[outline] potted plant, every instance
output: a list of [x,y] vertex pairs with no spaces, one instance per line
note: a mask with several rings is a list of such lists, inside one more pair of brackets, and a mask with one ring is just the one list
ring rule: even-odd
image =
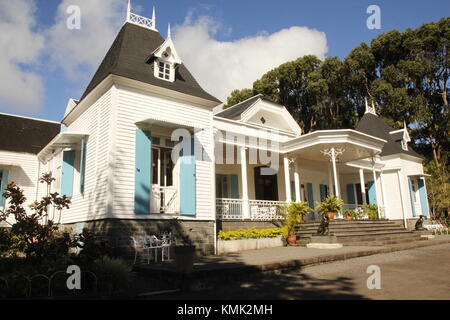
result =
[[345,218],[348,220],[355,220],[359,218],[359,212],[357,210],[345,209],[343,213]]
[[316,209],[317,209],[319,213],[326,213],[330,219],[330,220],[334,220],[335,214],[340,211],[343,204],[343,200],[340,199],[333,195],[334,196],[329,196],[325,198],[322,202],[316,202]]
[[284,217],[283,224],[284,234],[289,245],[293,245],[297,242],[296,229],[296,225],[302,222],[305,215],[310,214],[312,211],[307,202],[293,202],[287,206],[280,214]]
[[363,206],[364,213],[368,216],[369,220],[374,220],[378,219],[378,209],[377,205],[373,204],[369,204]]

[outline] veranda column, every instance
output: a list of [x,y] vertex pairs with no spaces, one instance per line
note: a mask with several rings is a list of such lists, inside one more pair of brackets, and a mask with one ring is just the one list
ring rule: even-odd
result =
[[333,188],[333,181],[332,170],[332,166],[331,161],[329,161],[327,166],[328,170],[328,183],[329,195],[333,195],[335,194]]
[[335,191],[336,197],[340,199],[340,194],[338,184],[337,172],[336,163],[336,152],[335,148],[331,148],[331,158],[333,171],[333,175],[334,181]]
[[364,177],[364,173],[362,168],[360,168],[359,171],[360,181],[360,185],[363,204],[366,205],[367,203],[366,199],[365,184]]
[[246,148],[244,147],[239,147],[240,149],[240,161],[241,165],[242,187],[242,209],[243,219],[250,219],[249,201],[248,196],[248,186],[247,169]]
[[300,185],[299,168],[299,164],[297,159],[296,158],[295,165],[294,177],[295,191],[295,200],[296,202],[300,202],[302,201],[301,196]]
[[379,175],[380,182],[381,188],[382,199],[383,207],[383,218],[387,218],[388,216],[388,211],[387,204],[386,206],[387,200],[385,190],[385,185],[383,176],[383,172],[381,171]]
[[379,194],[377,179],[375,168],[374,164],[372,167],[372,170],[373,178],[375,189],[375,193],[377,200],[377,202],[378,218],[382,217],[379,215],[381,214],[380,209],[381,200]]
[[285,183],[286,201],[288,203],[292,201],[291,196],[290,173],[289,175],[289,160],[286,154],[283,159],[284,161],[284,167]]

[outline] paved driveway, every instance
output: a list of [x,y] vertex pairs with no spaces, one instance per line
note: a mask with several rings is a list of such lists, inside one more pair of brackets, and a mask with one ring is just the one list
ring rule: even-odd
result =
[[[351,259],[338,262],[306,267],[300,270],[290,271],[279,275],[267,276],[246,282],[231,284],[210,290],[199,292],[183,293],[167,296],[159,296],[158,299],[294,299],[384,299],[392,300],[401,299],[443,299],[450,300],[450,244],[439,245]],[[367,274],[367,268],[372,265],[380,266],[381,275],[381,289],[368,290],[367,285],[367,279],[371,274]]]

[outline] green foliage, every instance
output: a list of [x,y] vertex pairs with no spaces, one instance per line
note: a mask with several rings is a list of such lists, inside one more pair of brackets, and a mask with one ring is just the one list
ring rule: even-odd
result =
[[448,215],[448,211],[450,207],[450,167],[444,163],[441,166],[437,167],[434,161],[429,161],[425,166],[425,172],[431,175],[430,177],[426,177],[426,185],[431,214],[432,218],[446,225],[450,225],[450,218]]
[[127,288],[130,284],[133,276],[132,271],[132,267],[127,264],[123,259],[117,258],[112,258],[105,256],[95,260],[93,265],[92,270],[97,277],[99,281],[100,291],[104,291],[111,292],[118,290],[123,290]]
[[344,204],[343,200],[340,199],[333,195],[329,196],[322,200],[324,201],[318,202],[316,200],[316,210],[320,213],[322,214],[328,212],[333,212],[335,213],[340,211],[343,204]]
[[58,222],[53,221],[55,211],[61,217],[62,209],[69,208],[70,200],[65,196],[60,197],[58,193],[49,193],[50,185],[55,179],[49,173],[43,175],[40,179],[40,183],[47,183],[48,194],[39,201],[36,201],[31,207],[32,213],[27,213],[23,205],[26,200],[22,189],[17,186],[14,182],[9,183],[5,193],[3,195],[9,202],[9,207],[0,212],[0,222],[4,222],[8,223],[8,217],[13,216],[15,221],[11,228],[11,235],[10,240],[13,241],[13,247],[18,249],[25,254],[27,258],[33,257],[40,259],[44,257],[53,257],[58,256],[67,252],[70,246],[74,246],[69,234],[58,232]]
[[292,202],[283,210],[279,213],[285,218],[282,220],[283,226],[283,234],[286,236],[290,236],[295,235],[296,231],[296,227],[299,223],[303,222],[304,216],[308,215],[308,214],[312,213],[312,209],[309,206],[307,202]]
[[364,213],[368,215],[368,217],[370,220],[374,220],[378,219],[378,206],[374,204],[366,204],[368,205],[364,205],[363,208]]
[[218,239],[223,240],[251,239],[254,238],[273,238],[283,234],[282,228],[278,228],[260,229],[253,228],[249,229],[244,229],[229,231],[220,231],[218,235]]
[[305,56],[290,62],[285,63],[274,69],[269,71],[253,83],[253,89],[235,90],[229,98],[228,106],[241,101],[255,94],[263,94],[286,107],[297,121],[304,133],[322,129],[354,128],[364,114],[366,97],[380,106],[379,114],[395,129],[403,128],[403,121],[406,120],[414,149],[428,158],[434,160],[437,167],[448,162],[450,143],[449,95],[450,83],[450,56],[448,52],[450,45],[450,16],[435,22],[427,23],[414,30],[408,29],[403,32],[395,30],[380,35],[369,44],[363,43],[354,48],[343,61],[336,57],[327,58],[322,61],[314,56]]
[[230,95],[227,99],[227,104],[223,105],[223,109],[226,109],[232,106],[250,98],[255,95],[254,94],[252,89],[243,89],[241,90],[233,90]]
[[345,216],[349,216],[353,218],[351,219],[356,219],[360,218],[360,215],[358,211],[349,209],[347,209],[343,211],[343,215]]

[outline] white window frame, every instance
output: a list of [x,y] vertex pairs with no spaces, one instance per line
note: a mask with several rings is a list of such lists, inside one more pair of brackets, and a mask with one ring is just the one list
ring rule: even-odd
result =
[[[159,79],[171,82],[175,81],[174,80],[174,69],[172,63],[169,62],[162,59],[156,59],[154,63],[154,76]],[[164,64],[164,68],[163,72],[160,71],[160,64]],[[161,77],[160,75],[162,72],[163,76]],[[168,78],[165,77],[168,76]]]

